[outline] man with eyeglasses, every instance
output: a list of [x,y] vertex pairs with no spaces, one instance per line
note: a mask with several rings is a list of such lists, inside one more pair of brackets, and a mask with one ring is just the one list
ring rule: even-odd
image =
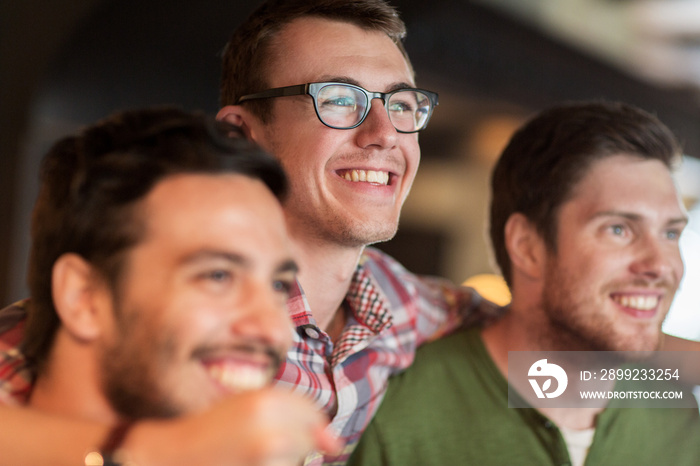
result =
[[438,95],[416,87],[413,70],[402,44],[405,28],[394,9],[382,1],[268,2],[233,34],[224,52],[220,118],[243,128],[248,136],[279,158],[290,179],[290,195],[283,205],[293,245],[294,256],[300,264],[296,294],[289,302],[290,314],[297,327],[294,346],[277,378],[277,384],[310,395],[331,417],[331,428],[347,446],[341,455],[310,458],[307,464],[344,464],[381,401],[388,378],[411,365],[417,345],[455,327],[465,318],[485,314],[493,308],[480,305],[478,295],[444,281],[423,279],[411,274],[389,257],[367,245],[392,238],[397,230],[400,211],[418,170],[420,155],[417,132],[425,129],[438,101]]

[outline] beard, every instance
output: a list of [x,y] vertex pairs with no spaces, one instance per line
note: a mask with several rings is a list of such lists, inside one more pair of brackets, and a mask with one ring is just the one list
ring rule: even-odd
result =
[[[113,409],[123,417],[132,419],[149,418],[170,418],[205,408],[211,404],[212,398],[203,395],[202,388],[195,379],[178,370],[184,363],[178,356],[182,351],[176,334],[155,319],[148,319],[154,313],[144,308],[121,309],[115,304],[116,331],[114,339],[103,346],[100,358],[102,391]],[[276,349],[261,342],[239,340],[225,344],[210,344],[206,338],[206,343],[193,348],[189,356],[194,362],[209,354],[224,350],[261,355],[270,361],[269,383],[277,372],[287,354],[281,349]]]
[[289,219],[288,224],[293,225],[293,230],[302,231],[305,237],[312,238],[320,244],[328,243],[340,245],[347,247],[361,247],[376,243],[390,240],[396,235],[398,228],[398,220],[384,220],[362,219],[351,218],[346,212],[339,212],[327,206],[321,209],[308,205],[295,199],[289,199],[284,204],[285,212]]
[[143,310],[130,310],[129,313],[120,308],[116,313],[117,319],[117,338],[105,347],[101,357],[102,379],[103,390],[113,409],[123,416],[131,419],[146,418],[167,418],[182,414],[182,410],[163,393],[161,375],[156,368],[166,367],[174,361],[175,342],[163,332],[149,333],[145,320],[136,316],[145,315]]
[[[560,267],[555,258],[549,261],[546,272],[542,303],[545,320],[541,334],[543,347],[553,350],[576,351],[636,351],[645,352],[657,350],[661,343],[661,326],[663,319],[659,319],[658,323],[641,323],[636,326],[630,323],[622,322],[616,308],[609,295],[611,290],[618,288],[623,284],[612,283],[599,289],[582,289],[581,284],[586,282],[586,276]],[[603,297],[601,302],[597,297]]]

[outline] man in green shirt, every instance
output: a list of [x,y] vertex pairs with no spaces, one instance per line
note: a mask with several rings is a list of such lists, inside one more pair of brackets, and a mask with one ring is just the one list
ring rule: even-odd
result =
[[507,314],[492,326],[460,332],[418,350],[414,365],[406,372],[392,380],[383,403],[352,458],[351,465],[431,465],[482,464],[486,465],[605,464],[623,465],[700,464],[700,421],[697,407],[656,409],[618,408],[615,403],[586,408],[565,407],[509,408],[508,351],[655,351],[663,346],[661,326],[683,273],[678,239],[688,219],[670,175],[680,152],[673,134],[653,116],[624,104],[586,103],[559,106],[539,114],[514,135],[493,172],[490,233],[497,261],[513,296]]

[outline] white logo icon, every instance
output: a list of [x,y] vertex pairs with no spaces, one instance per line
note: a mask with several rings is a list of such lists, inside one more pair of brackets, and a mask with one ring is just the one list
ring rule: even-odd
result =
[[[541,387],[536,379],[532,378],[528,379],[538,398],[555,398],[561,395],[566,389],[568,382],[568,378],[566,373],[560,366],[551,363],[547,363],[547,359],[542,359],[535,362],[530,368],[528,372],[528,377],[547,377]],[[557,383],[556,391],[548,392],[551,387],[552,378],[556,379]]]

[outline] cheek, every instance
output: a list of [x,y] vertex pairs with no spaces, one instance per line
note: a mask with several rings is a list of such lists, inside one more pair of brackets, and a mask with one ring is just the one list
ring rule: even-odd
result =
[[403,180],[403,193],[402,200],[404,201],[416,177],[420,161],[420,150],[417,144],[417,140],[415,140],[411,143],[406,145],[402,148],[404,157],[406,162],[406,171]]
[[182,342],[184,347],[199,343],[207,335],[211,335],[218,329],[222,328],[225,321],[225,307],[212,298],[197,290],[189,289],[189,292],[179,292],[161,308],[161,316],[159,324],[161,331],[168,331],[178,342]]
[[625,278],[626,262],[622,257],[617,260],[613,256],[604,257],[606,256],[593,255],[586,258],[578,263],[577,267],[581,270],[581,274],[586,282],[594,284],[607,282]]
[[226,313],[211,303],[204,304],[200,302],[187,307],[179,309],[177,312],[172,313],[165,323],[171,330],[179,335],[185,341],[190,341],[196,339],[198,335],[210,335],[217,330],[224,326]]
[[[281,163],[292,185],[297,184],[309,187],[314,184],[318,184],[318,178],[324,176],[325,172],[325,166],[333,153],[334,147],[324,142],[313,136],[303,139],[286,141],[282,146],[275,145],[271,151]],[[323,158],[315,154],[323,155]]]
[[675,275],[676,282],[676,286],[679,284],[685,273],[685,265],[679,253],[672,263],[672,267],[674,271]]
[[267,141],[266,148],[281,159],[290,163],[306,162],[307,165],[312,162],[313,154],[322,153],[328,153],[329,149],[333,146],[333,142],[339,138],[338,130],[331,130],[317,121],[315,115],[313,120],[301,120],[297,119],[285,122],[277,121],[266,130],[265,137]]
[[406,158],[408,170],[414,174],[415,174],[418,168],[420,161],[421,154],[420,153],[420,148],[417,137],[413,135],[407,135],[412,138],[403,145],[403,151]]
[[561,277],[570,277],[569,283],[574,284],[573,290],[586,290],[587,293],[598,287],[600,283],[608,281],[619,275],[621,269],[620,262],[609,256],[587,248],[583,245],[578,246],[574,244],[567,246],[566,251],[560,246],[556,260],[555,273]]

